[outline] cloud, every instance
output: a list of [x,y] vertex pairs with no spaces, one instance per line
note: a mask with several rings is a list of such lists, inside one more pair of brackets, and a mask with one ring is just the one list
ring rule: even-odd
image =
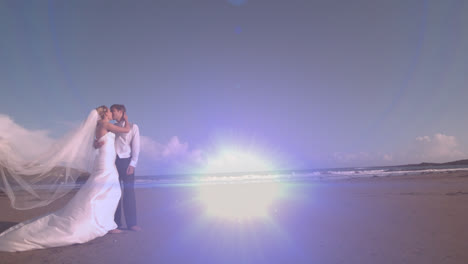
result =
[[393,155],[389,154],[383,154],[383,160],[386,161],[390,162],[393,161]]
[[202,163],[204,159],[204,151],[197,149],[190,149],[188,143],[181,142],[177,136],[171,137],[167,143],[163,144],[158,142],[147,136],[142,135],[141,138],[141,155],[140,153],[142,163],[139,169],[142,174],[180,173],[187,173],[191,171]]
[[48,130],[29,130],[15,123],[13,119],[6,115],[0,114],[0,140],[8,142],[11,147],[19,154],[25,158],[31,158],[40,154],[50,148],[55,141],[49,134],[50,134]]
[[441,133],[437,133],[432,136],[420,136],[416,137],[413,147],[410,151],[410,155],[416,159],[421,161],[430,162],[443,162],[466,158],[467,155],[461,151],[457,139],[453,136],[449,136]]
[[421,142],[431,142],[431,138],[428,136],[418,136],[417,138],[416,136],[416,141]]
[[188,143],[182,143],[177,136],[173,136],[166,144],[162,144],[157,142],[151,138],[146,136],[141,136],[141,152],[145,155],[156,161],[161,160],[177,158],[188,158],[198,160],[201,158],[201,150],[190,150]]

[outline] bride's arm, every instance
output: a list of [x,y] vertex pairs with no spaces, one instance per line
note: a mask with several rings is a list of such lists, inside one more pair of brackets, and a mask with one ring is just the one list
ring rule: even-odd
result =
[[125,112],[123,115],[124,122],[125,120],[125,125],[124,127],[120,127],[111,123],[106,122],[105,124],[105,128],[109,131],[113,132],[114,133],[128,133],[130,130],[130,123],[128,122],[128,118]]

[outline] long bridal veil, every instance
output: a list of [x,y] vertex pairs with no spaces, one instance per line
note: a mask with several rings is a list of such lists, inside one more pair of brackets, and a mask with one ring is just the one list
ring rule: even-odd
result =
[[96,126],[99,116],[96,110],[92,110],[85,121],[79,127],[60,139],[49,149],[43,153],[32,158],[21,154],[12,143],[7,140],[0,138],[0,190],[4,192],[10,199],[12,207],[23,210],[47,205],[66,194],[76,186],[76,180],[81,176],[88,174],[91,170],[96,151],[93,146],[93,142],[95,133]]

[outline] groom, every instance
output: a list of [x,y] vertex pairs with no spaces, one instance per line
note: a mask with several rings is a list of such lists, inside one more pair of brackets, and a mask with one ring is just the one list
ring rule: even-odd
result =
[[[140,140],[139,129],[137,125],[132,123],[130,125],[131,129],[129,133],[117,133],[115,138],[116,160],[116,165],[118,172],[120,181],[123,188],[123,193],[115,214],[115,222],[120,230],[122,227],[122,206],[125,219],[126,225],[129,230],[135,231],[139,231],[142,229],[137,225],[136,210],[136,204],[134,188],[135,176],[134,174],[137,163],[140,150]],[[112,114],[112,118],[117,122],[116,125],[122,127],[126,124],[123,119],[123,115],[126,111],[125,106],[120,104],[113,104],[110,109]],[[119,233],[116,229],[114,233]]]

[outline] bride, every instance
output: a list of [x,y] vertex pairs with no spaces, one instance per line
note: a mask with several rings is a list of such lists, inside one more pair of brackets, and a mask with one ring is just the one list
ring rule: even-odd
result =
[[[50,150],[34,160],[27,160],[19,155],[7,142],[0,141],[0,190],[4,191],[10,199],[13,207],[17,209],[28,209],[46,205],[61,197],[71,190],[78,176],[82,175],[84,171],[90,171],[90,175],[87,181],[67,204],[60,210],[17,224],[0,234],[0,251],[14,252],[70,245],[78,243],[84,243],[101,236],[117,228],[114,218],[114,214],[121,196],[121,192],[115,162],[116,156],[114,142],[116,133],[126,133],[131,131],[127,117],[124,112],[125,127],[119,127],[109,122],[112,118],[112,112],[105,106],[100,106],[91,112],[84,123]],[[94,137],[104,145],[97,150],[93,148]],[[90,170],[89,164],[93,164]]]

